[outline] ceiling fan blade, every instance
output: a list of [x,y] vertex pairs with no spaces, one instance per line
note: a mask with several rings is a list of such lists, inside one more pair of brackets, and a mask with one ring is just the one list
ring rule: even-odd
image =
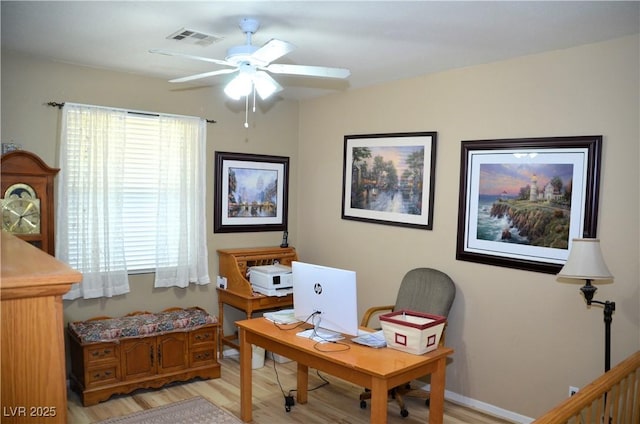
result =
[[233,73],[238,71],[237,67],[236,69],[224,69],[197,74],[189,76],[169,80],[170,83],[176,83],[185,82],[198,79],[209,77],[217,75]]
[[317,77],[330,78],[335,78],[344,79],[350,76],[350,70],[343,68],[334,68],[318,66],[297,65],[281,64],[272,64],[262,68],[270,72],[278,74],[286,74]]
[[170,51],[161,49],[153,49],[149,50],[150,53],[159,54],[170,56],[181,57],[196,60],[209,62],[218,64],[226,66],[235,66],[235,65],[227,61],[192,55],[175,52]]
[[265,65],[293,51],[296,47],[292,44],[285,41],[280,40],[276,39],[271,39],[260,48],[251,55],[251,58]]

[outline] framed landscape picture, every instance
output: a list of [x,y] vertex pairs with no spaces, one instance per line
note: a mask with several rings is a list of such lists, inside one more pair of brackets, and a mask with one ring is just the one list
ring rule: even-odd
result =
[[344,136],[344,156],[342,218],[352,220],[430,230],[432,229],[435,174],[436,142],[437,132],[411,132],[407,133],[350,135]]
[[288,174],[289,158],[285,157],[221,152],[215,152],[214,226],[214,233],[269,231],[283,231],[287,229],[288,206]]
[[456,259],[547,273],[557,273],[567,260],[571,238],[596,238],[602,136],[577,136],[544,138],[468,141],[462,141],[457,249]]

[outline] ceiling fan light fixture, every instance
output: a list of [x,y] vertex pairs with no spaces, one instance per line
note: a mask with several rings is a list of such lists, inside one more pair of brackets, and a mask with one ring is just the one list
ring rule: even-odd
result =
[[253,86],[253,82],[250,75],[242,71],[224,87],[224,91],[227,96],[234,100],[238,100],[250,94]]
[[283,90],[282,86],[279,84],[264,71],[257,71],[253,77],[253,83],[258,94],[262,100],[265,100],[274,94],[278,92]]

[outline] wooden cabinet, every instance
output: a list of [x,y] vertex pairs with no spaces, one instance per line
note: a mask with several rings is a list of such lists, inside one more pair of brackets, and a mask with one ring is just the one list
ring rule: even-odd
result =
[[122,380],[131,380],[166,373],[183,370],[189,366],[188,359],[188,341],[186,333],[171,333],[163,336],[135,339],[123,340],[120,347],[120,351],[122,356]]
[[56,259],[13,235],[2,232],[1,245],[1,273],[0,277],[1,313],[0,359],[2,423],[66,423],[67,410],[64,333],[62,295],[68,291],[72,284],[81,281],[81,275]]
[[100,343],[87,348],[84,360],[87,365],[87,372],[86,374],[87,384],[92,386],[117,383],[121,379],[120,364],[120,350],[115,348],[112,343]]
[[217,343],[216,339],[217,333],[217,329],[207,328],[196,330],[189,333],[189,367],[195,367],[208,365],[217,363]]
[[[220,366],[217,360],[217,343],[218,323],[190,328],[181,328],[156,335],[142,335],[138,337],[127,337],[104,342],[84,343],[76,333],[69,329],[69,347],[72,365],[71,386],[80,394],[84,407],[106,400],[114,394],[128,393],[141,388],[157,388],[174,381],[184,381],[195,378],[218,378],[220,374]],[[87,322],[99,322],[99,318]],[[140,315],[133,312],[132,316]]]
[[189,364],[188,359],[188,334],[175,332],[164,336],[159,336],[156,341],[156,348],[157,356],[156,361],[158,374],[162,374],[170,372],[179,371],[188,368]]
[[222,249],[217,251],[219,256],[219,271],[220,275],[227,278],[227,289],[217,288],[220,331],[219,337],[221,358],[225,344],[238,350],[237,334],[224,335],[224,305],[228,305],[245,312],[247,318],[252,318],[253,311],[258,311],[287,308],[293,306],[293,295],[289,294],[281,297],[264,295],[253,291],[246,272],[253,266],[270,265],[277,263],[290,266],[292,262],[298,260],[296,250],[292,247],[259,247],[255,248]]
[[144,338],[128,340],[123,340],[120,346],[120,350],[122,357],[122,376],[123,380],[131,380],[153,376],[157,375],[157,369],[155,365],[155,359],[156,337],[151,338]]

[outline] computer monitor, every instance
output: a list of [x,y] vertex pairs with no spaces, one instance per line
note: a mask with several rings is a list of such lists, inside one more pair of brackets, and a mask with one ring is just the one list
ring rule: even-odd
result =
[[[295,318],[301,321],[307,321],[321,328],[354,336],[358,336],[357,297],[356,273],[353,271],[294,261],[292,267],[294,314]],[[310,318],[315,312],[320,313]]]

